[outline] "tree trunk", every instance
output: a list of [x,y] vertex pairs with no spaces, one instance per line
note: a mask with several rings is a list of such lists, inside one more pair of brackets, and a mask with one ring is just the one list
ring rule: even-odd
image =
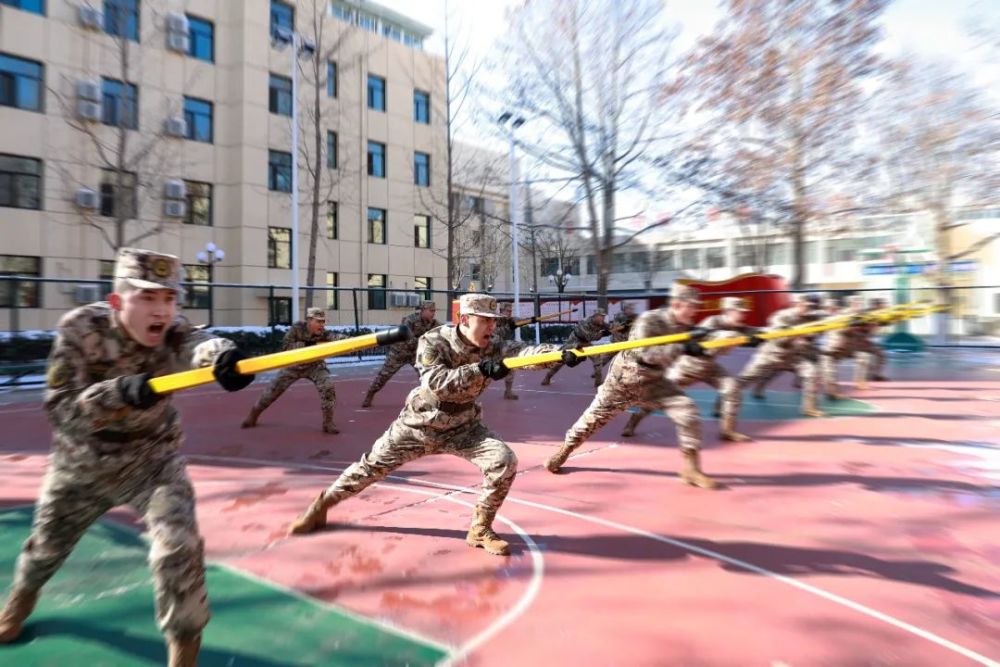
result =
[[[932,206],[935,229],[935,249],[938,256],[937,267],[938,273],[936,283],[939,305],[953,306],[954,298],[949,271],[949,265],[951,252],[948,225],[949,221],[946,211],[940,206]],[[948,333],[949,312],[935,313],[935,344],[946,344]]]
[[[313,123],[314,145],[313,174],[310,230],[306,282],[305,307],[307,309],[313,306],[313,301],[315,281],[316,251],[318,240],[320,213],[320,193],[323,170],[323,159],[322,150],[323,138],[321,98],[320,57],[318,49],[312,60],[314,78]],[[298,155],[292,158],[297,159]]]

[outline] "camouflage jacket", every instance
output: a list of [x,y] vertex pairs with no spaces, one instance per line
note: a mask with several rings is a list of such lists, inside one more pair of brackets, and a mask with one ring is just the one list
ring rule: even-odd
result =
[[[343,334],[324,329],[317,334],[313,335],[308,332],[307,323],[303,321],[294,323],[288,330],[283,340],[282,350],[297,349],[322,343],[345,339],[350,336]],[[290,367],[296,371],[309,371],[320,366],[325,366],[323,359]]]
[[741,333],[745,333],[755,330],[755,328],[745,324],[734,324],[727,319],[722,313],[703,318],[696,326],[716,331],[733,331]]
[[[683,352],[683,344],[678,343],[625,350],[615,356],[609,374],[617,372],[633,372],[647,375],[651,373],[660,374],[674,362]],[[651,337],[683,333],[693,328],[677,321],[666,307],[645,312],[636,319],[629,336],[629,340],[636,340]]]
[[[481,407],[477,400],[492,381],[481,373],[478,364],[482,359],[501,357],[495,343],[483,350],[463,338],[455,325],[444,325],[425,334],[419,341],[416,368],[420,376],[420,385],[410,392],[399,418],[408,427],[433,431],[450,431],[480,422]],[[517,353],[522,356],[558,350],[554,345],[527,346]]]
[[164,344],[155,348],[144,347],[130,338],[117,322],[110,305],[104,301],[77,308],[63,316],[58,325],[57,336],[49,356],[44,406],[54,431],[53,450],[57,455],[91,458],[96,454],[126,452],[139,458],[142,447],[151,449],[146,456],[176,451],[180,441],[178,418],[169,396],[147,409],[141,410],[125,405],[119,385],[120,376],[147,373],[157,376],[211,365],[222,351],[235,347],[232,342],[193,328],[187,320],[179,316],[166,332]]
[[494,336],[497,340],[504,341],[513,340],[517,322],[515,318],[511,317],[498,317],[496,320],[496,326]]
[[[777,311],[771,315],[768,322],[768,329],[772,330],[792,328],[816,322],[821,318],[820,311],[811,311],[800,315],[793,306]],[[815,336],[799,336],[777,339],[767,342],[762,349],[768,349],[785,353],[794,352],[812,357],[818,354]]]
[[630,315],[623,311],[619,311],[614,317],[611,323],[611,336],[613,342],[624,341],[628,339],[631,328],[638,316],[634,314]]
[[594,320],[594,316],[590,316],[576,324],[570,333],[565,344],[565,348],[568,349],[587,346],[611,333],[606,325],[598,325]]
[[407,327],[411,333],[411,337],[407,340],[403,342],[397,343],[390,348],[390,353],[403,356],[409,358],[413,358],[417,351],[419,339],[427,332],[442,325],[434,318],[429,323],[422,319],[419,311],[409,314],[401,320],[401,325]]
[[[853,353],[860,343],[867,335],[867,327],[848,327],[828,331],[825,335],[822,344],[822,350],[824,354],[839,356],[849,355]],[[835,319],[839,320],[859,314],[846,311],[841,314],[827,319]]]

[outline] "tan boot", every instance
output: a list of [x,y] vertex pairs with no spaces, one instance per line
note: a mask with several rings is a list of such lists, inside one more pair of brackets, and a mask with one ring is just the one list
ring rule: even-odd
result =
[[257,426],[257,421],[263,410],[255,405],[242,423],[240,428],[251,428]]
[[331,504],[326,501],[322,492],[312,503],[307,510],[294,521],[289,528],[288,535],[302,535],[312,533],[325,527],[327,523],[327,512]]
[[186,640],[170,639],[167,640],[168,653],[168,667],[197,667],[197,658],[200,650],[201,640],[200,635],[195,638]]
[[722,419],[720,434],[720,439],[724,441],[735,442],[742,442],[751,441],[752,438],[735,430],[735,418],[732,416],[727,416]]
[[838,391],[834,391],[826,393],[826,398],[830,400],[837,401],[847,400],[848,396]]
[[361,405],[362,408],[367,408],[371,407],[374,396],[373,392],[368,392],[365,397]]
[[712,490],[716,489],[720,486],[715,480],[704,474],[700,467],[700,455],[698,450],[682,450],[684,458],[684,465],[679,476],[684,483],[700,488]]
[[630,437],[634,436],[636,428],[642,419],[641,413],[632,413],[626,425],[621,434],[622,437]]
[[548,471],[555,474],[560,472],[561,467],[563,466],[574,449],[566,444],[563,444],[557,453],[553,454],[545,463],[545,466]]
[[868,389],[868,385],[867,381],[860,381],[855,384],[856,389],[863,391]]
[[3,610],[0,614],[0,644],[9,643],[17,639],[21,632],[24,624],[36,605],[39,595],[38,591],[30,592],[19,588],[11,591]]
[[467,544],[473,547],[481,547],[487,552],[494,555],[506,556],[510,554],[509,543],[499,537],[492,527],[492,516],[477,507],[466,540]]
[[323,424],[322,429],[324,433],[337,434],[340,432],[333,420],[333,410],[323,413]]
[[519,396],[513,392],[511,388],[507,387],[505,391],[503,398],[507,400],[518,400]]

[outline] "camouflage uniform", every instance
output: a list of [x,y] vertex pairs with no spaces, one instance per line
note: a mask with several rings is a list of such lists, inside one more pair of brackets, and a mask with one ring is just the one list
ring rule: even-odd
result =
[[362,406],[369,407],[376,393],[381,390],[400,368],[408,364],[416,368],[415,361],[419,339],[423,334],[442,325],[434,318],[429,323],[421,317],[420,310],[427,308],[433,309],[435,305],[433,301],[423,301],[418,311],[403,318],[400,324],[410,329],[411,335],[408,340],[390,346],[383,364],[368,390]]
[[[860,346],[860,342],[864,335],[862,328],[848,326],[843,328],[830,331],[825,335],[822,346],[820,364],[822,388],[826,396],[832,399],[842,399],[843,395],[838,391],[837,372],[837,361],[852,358]],[[849,304],[849,308],[836,317],[840,318],[862,314],[860,309],[855,302]]]
[[[318,360],[281,369],[278,374],[261,395],[252,409],[250,414],[243,423],[243,427],[254,427],[259,416],[293,384],[300,379],[307,379],[315,385],[320,396],[323,430],[330,433],[339,432],[333,420],[336,397],[334,383],[324,360]],[[285,335],[281,349],[285,351],[348,338],[347,334],[340,334],[324,329],[317,334],[309,334],[307,321],[300,321],[293,324]],[[325,322],[325,312],[320,308],[309,308],[306,318]]]
[[[13,590],[36,594],[57,571],[89,526],[115,506],[129,505],[142,515],[151,539],[149,559],[154,576],[156,612],[159,627],[171,642],[178,642],[197,653],[197,641],[210,616],[205,585],[203,542],[196,522],[194,493],[180,451],[183,439],[178,415],[168,395],[146,409],[131,407],[124,398],[123,377],[146,373],[160,375],[212,365],[219,354],[234,347],[233,343],[193,328],[185,318],[177,316],[158,347],[145,347],[129,337],[109,304],[101,302],[74,309],[61,318],[49,359],[44,406],[53,428],[51,457],[36,506],[32,531],[17,562]],[[179,264],[175,257],[126,248],[120,251],[115,279],[132,282],[138,289],[179,289]]]
[[[742,387],[755,385],[755,396],[769,380],[781,372],[786,371],[796,373],[803,383],[803,413],[812,416],[823,416],[817,405],[817,369],[818,351],[810,336],[796,336],[782,339],[769,340],[761,346],[738,377]],[[813,311],[801,315],[794,306],[776,312],[769,318],[769,329],[781,329],[801,326],[816,321]]]
[[[856,364],[855,373],[855,383],[862,387],[867,380],[882,381],[888,380],[883,373],[886,360],[885,352],[881,345],[874,341],[872,337],[877,336],[881,327],[877,322],[866,326],[860,330],[857,342],[855,360]],[[887,307],[887,302],[883,299],[873,299],[869,306],[869,310],[876,310]]]
[[[316,500],[306,513],[291,528],[292,533],[307,533],[325,525],[325,510],[377,482],[405,463],[427,455],[447,453],[464,458],[479,467],[483,474],[483,486],[475,510],[473,530],[489,528],[500,506],[508,493],[516,473],[517,457],[511,448],[481,421],[482,408],[477,400],[492,380],[483,373],[480,361],[499,358],[499,352],[492,343],[484,350],[464,339],[456,325],[445,325],[425,334],[419,341],[416,367],[420,376],[420,385],[411,391],[399,416],[361,459],[347,468]],[[462,312],[489,317],[496,317],[496,302],[492,296],[466,293],[460,300]],[[558,349],[550,344],[523,348],[518,355],[529,355]],[[502,548],[491,553],[506,553],[507,544]]]
[[[677,343],[622,351],[613,358],[606,380],[599,388],[591,404],[566,433],[562,448],[546,462],[547,470],[557,473],[571,454],[594,433],[618,415],[632,407],[663,410],[677,425],[680,447],[687,463],[680,476],[685,482],[706,488],[715,488],[715,483],[700,471],[699,454],[702,439],[701,419],[694,401],[666,377],[668,369],[684,353],[685,343]],[[630,333],[630,340],[681,333],[691,328],[675,320],[668,308],[644,312],[637,319]],[[691,288],[681,291],[678,297],[697,302],[697,292]]]
[[[594,342],[608,335],[610,331],[606,324],[598,324],[595,318],[605,315],[605,310],[597,309],[594,314],[577,323],[572,330],[564,345],[564,349],[576,349],[589,346]],[[599,387],[602,381],[603,367],[602,355],[594,355],[589,357],[594,368],[592,376],[594,380],[594,386]],[[558,363],[549,369],[542,381],[541,385],[549,385],[553,377],[562,367],[563,363]]]
[[[526,343],[515,339],[514,334],[518,324],[514,317],[499,316],[497,320],[494,336],[495,342],[494,347],[499,351],[501,359],[516,356],[526,347]],[[515,371],[511,371],[504,379],[505,387],[504,399],[515,400],[519,397],[513,391]]]

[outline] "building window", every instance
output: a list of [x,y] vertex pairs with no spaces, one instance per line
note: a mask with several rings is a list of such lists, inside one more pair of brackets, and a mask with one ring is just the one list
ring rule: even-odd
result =
[[414,90],[414,118],[415,122],[429,124],[429,115],[430,97],[429,93],[422,91]]
[[368,152],[367,156],[368,160],[367,171],[368,175],[382,178],[386,178],[385,157],[386,147],[383,143],[368,141]]
[[414,278],[414,289],[420,294],[422,299],[426,300],[430,300],[433,298],[432,289],[432,277],[421,277],[419,276]]
[[[122,217],[128,219],[137,218],[136,175],[130,172],[120,172],[109,169],[101,169],[100,196],[100,215],[108,217]],[[121,178],[122,191],[118,192],[119,174]]]
[[268,172],[268,187],[270,191],[287,192],[291,192],[291,154],[287,152],[271,150],[269,151]]
[[648,270],[648,263],[649,257],[648,252],[643,251],[630,252],[627,268],[628,272],[637,273],[646,273]]
[[379,111],[386,111],[385,78],[369,74],[368,79],[367,90],[368,108]]
[[419,186],[430,186],[430,155],[422,152],[415,152],[414,157],[414,183]]
[[269,77],[269,110],[271,113],[288,116],[292,116],[292,88],[291,79],[271,73]]
[[273,297],[269,299],[269,325],[289,325],[292,323],[291,316],[291,297]]
[[431,221],[430,216],[418,214],[414,216],[414,245],[418,248],[430,248],[431,240]]
[[666,249],[661,247],[657,251],[655,271],[673,271],[677,269],[676,260],[676,255],[674,251],[670,249]]
[[754,267],[762,264],[758,260],[762,255],[762,249],[756,243],[747,243],[737,244],[735,254],[735,258],[736,268],[741,267]]
[[268,227],[268,268],[274,268],[287,269],[291,267],[291,232],[290,228],[275,227]]
[[789,255],[788,251],[790,247],[785,243],[767,243],[765,250],[765,255],[766,265],[771,266],[788,264]]
[[276,0],[271,0],[270,7],[270,31],[272,36],[276,35],[279,29],[290,32],[294,30],[294,10],[292,6]]
[[560,265],[558,257],[546,257],[541,259],[540,266],[540,276],[551,276],[555,275]]
[[327,201],[326,226],[326,238],[332,240],[339,239],[338,203],[335,201]]
[[212,202],[213,186],[209,183],[190,181],[185,181],[186,189],[187,209],[184,224],[207,226],[212,226]]
[[115,267],[116,263],[115,260],[98,260],[98,280],[108,282],[114,281]]
[[[0,308],[10,308],[16,306],[20,308],[40,308],[40,298],[39,283],[32,281],[19,281],[15,292],[15,281],[1,281],[0,286]],[[0,255],[0,276],[16,276],[41,277],[41,257],[9,255]]]
[[45,4],[44,0],[0,0],[0,5],[4,5],[30,12],[42,15],[45,15]]
[[387,244],[387,211],[384,209],[368,207],[368,243],[375,244]]
[[357,24],[363,29],[374,33],[378,33],[378,22],[376,17],[362,13],[358,13]]
[[387,275],[383,274],[368,274],[368,310],[386,310],[386,297]]
[[588,275],[596,275],[596,260],[594,255],[587,255],[585,264]]
[[326,140],[327,158],[326,162],[329,169],[336,169],[338,161],[337,144],[337,133],[328,130]]
[[104,0],[104,30],[107,34],[126,38],[138,42],[139,38],[139,0]]
[[708,269],[723,268],[726,266],[726,248],[717,246],[715,247],[709,247],[706,252],[706,261]]
[[481,265],[478,263],[473,263],[469,265],[470,281],[481,281]]
[[211,102],[195,98],[184,97],[184,116],[186,123],[186,138],[191,140],[209,143],[213,143],[213,106]]
[[44,67],[41,63],[0,53],[0,106],[5,106],[34,111],[42,111],[42,107],[44,84]]
[[[185,285],[185,300],[184,307],[190,309],[207,309],[211,307],[211,286],[207,285]],[[185,281],[191,283],[211,283],[211,266],[197,264],[191,265],[184,265]]]
[[[339,310],[339,292],[335,289],[330,289],[326,291],[326,310]],[[336,272],[326,272],[326,286],[329,288],[335,288],[339,286],[339,274]]]
[[214,24],[207,20],[187,15],[189,30],[189,44],[188,55],[194,58],[209,62],[214,62]]
[[102,122],[107,125],[123,127],[134,130],[138,129],[138,93],[135,84],[125,83],[114,79],[102,78]]
[[326,86],[327,96],[331,98],[336,98],[338,89],[337,80],[337,66],[336,62],[330,61],[327,64],[327,75]]
[[685,248],[681,250],[681,270],[696,270],[701,268],[701,248]]
[[41,210],[42,179],[42,162],[34,158],[4,154],[0,154],[0,207],[4,207]]

